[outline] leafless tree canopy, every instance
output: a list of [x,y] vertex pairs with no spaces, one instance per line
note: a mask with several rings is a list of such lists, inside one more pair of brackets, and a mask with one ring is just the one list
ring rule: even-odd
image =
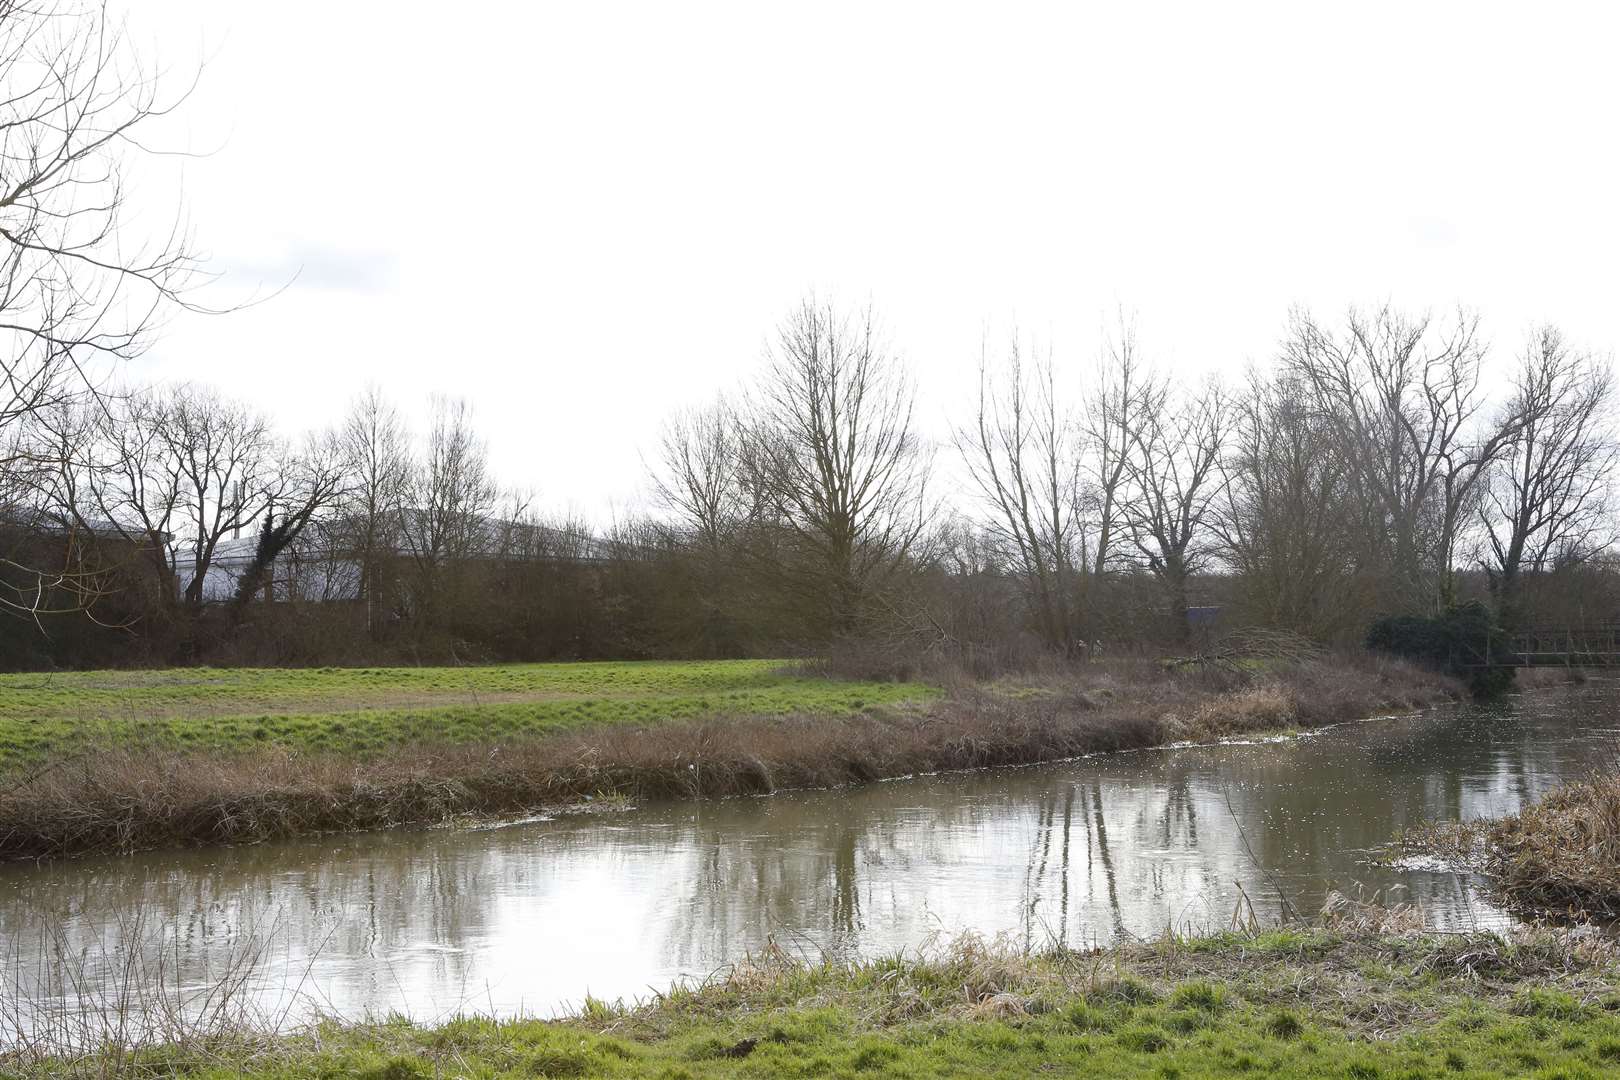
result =
[[661,502],[711,551],[723,550],[727,537],[756,515],[747,484],[748,470],[745,419],[722,397],[706,407],[676,411],[667,421],[660,437],[660,467],[652,479]]
[[424,453],[414,465],[407,488],[407,501],[400,515],[400,533],[415,569],[415,606],[418,611],[431,611],[440,601],[456,568],[489,543],[488,520],[500,494],[490,470],[487,447],[472,426],[470,408],[465,401],[436,398]]
[[[1123,316],[1091,365],[1012,335],[1000,349],[981,346],[978,394],[953,429],[966,485],[959,502],[934,502],[908,370],[880,338],[874,313],[808,300],[790,311],[741,394],[674,414],[658,436],[649,483],[658,512],[602,524],[540,513],[535,496],[503,490],[467,403],[435,398],[425,430],[414,432],[380,391],[365,392],[336,429],[289,441],[259,411],[202,386],[174,385],[44,398],[12,423],[0,553],[0,603],[30,618],[0,624],[0,660],[14,664],[193,660],[291,662],[635,656],[774,656],[829,645],[886,672],[885,657],[943,648],[998,664],[1077,661],[1122,645],[1201,650],[1218,626],[1340,643],[1359,641],[1379,615],[1436,612],[1464,598],[1492,602],[1500,620],[1609,621],[1620,608],[1612,491],[1617,460],[1611,363],[1539,327],[1494,387],[1477,321],[1465,312],[1441,319],[1384,308],[1330,324],[1296,311],[1274,362],[1253,365],[1240,386],[1164,373]],[[90,606],[85,628],[64,634],[61,616]]]
[[240,621],[248,604],[264,589],[274,589],[274,563],[298,541],[319,517],[344,501],[353,467],[346,457],[347,448],[338,433],[327,431],[311,435],[299,453],[281,452],[278,492],[267,501],[260,524],[253,556],[238,576],[232,601],[232,616]]
[[94,3],[34,3],[23,1],[0,5],[0,174],[0,320],[0,373],[4,382],[0,428],[43,406],[80,393],[97,354],[125,358],[142,351],[165,307],[187,303],[186,290],[196,282],[197,259],[181,224],[156,236],[133,235],[126,226],[126,169],[130,156],[150,149],[140,141],[151,122],[178,107],[190,88],[166,94],[156,74],[144,69],[104,7]]
[[1082,515],[1083,428],[1061,403],[1051,353],[1028,364],[1016,336],[1008,347],[1005,364],[994,370],[981,348],[978,405],[972,426],[957,431],[956,442],[972,481],[989,512],[987,531],[1021,580],[1036,616],[1039,634],[1049,646],[1069,656],[1076,655],[1086,637],[1083,615],[1084,592],[1081,580],[1089,571],[1087,523]]
[[181,385],[162,390],[105,396],[84,409],[94,423],[78,457],[70,467],[80,474],[84,499],[68,508],[86,531],[110,531],[152,562],[155,579],[172,604],[196,611],[203,603],[205,582],[221,542],[247,528],[285,497],[290,481],[283,465],[289,457],[266,417],[207,388]]
[[1507,412],[1516,422],[1503,451],[1491,464],[1477,510],[1487,543],[1486,567],[1494,593],[1510,604],[1525,570],[1540,574],[1558,564],[1581,561],[1606,548],[1614,538],[1611,498],[1617,452],[1611,413],[1614,405],[1612,364],[1572,349],[1555,327],[1536,328],[1520,355]]
[[1314,407],[1310,391],[1292,374],[1273,378],[1251,370],[1246,387],[1234,403],[1229,449],[1223,464],[1223,493],[1215,518],[1224,552],[1244,582],[1253,609],[1265,625],[1326,641],[1359,631],[1368,609],[1363,597],[1374,554],[1364,542],[1371,534],[1356,512],[1347,460],[1335,451],[1337,433],[1331,419]]
[[1133,445],[1133,432],[1138,425],[1135,418],[1142,399],[1145,369],[1139,353],[1135,328],[1121,314],[1117,333],[1107,340],[1094,384],[1086,398],[1086,431],[1090,450],[1085,471],[1091,485],[1096,535],[1092,567],[1093,577],[1100,579],[1116,564],[1125,487]]
[[[38,478],[34,470],[55,471],[60,464],[38,457],[54,444],[21,433],[25,419],[66,408],[92,394],[108,373],[103,361],[128,359],[145,349],[165,312],[193,305],[187,294],[198,278],[198,260],[182,219],[154,235],[134,226],[128,213],[126,169],[151,148],[143,141],[153,124],[184,102],[191,86],[165,87],[157,73],[144,67],[104,5],[85,0],[59,3],[13,0],[0,4],[0,490],[2,503]],[[69,584],[58,569],[11,563],[12,571],[34,570],[37,583]]]
[[924,530],[929,459],[913,430],[914,391],[897,358],[883,348],[870,308],[848,315],[831,304],[808,299],[781,324],[753,405],[752,437],[760,465],[754,473],[770,512],[792,532],[797,551],[778,567],[808,595],[824,601],[830,623],[842,633],[855,630],[868,603],[904,564]]
[[1211,525],[1212,509],[1220,495],[1222,475],[1219,467],[1227,439],[1228,405],[1223,389],[1213,382],[1192,391],[1180,391],[1163,379],[1145,380],[1125,423],[1131,441],[1124,461],[1130,494],[1124,504],[1124,516],[1133,544],[1166,589],[1169,623],[1174,636],[1186,633],[1189,578],[1205,569],[1215,554]]
[[1462,311],[1445,320],[1405,314],[1386,306],[1370,314],[1351,310],[1341,332],[1330,329],[1305,312],[1295,312],[1284,348],[1286,366],[1311,390],[1322,413],[1334,420],[1337,448],[1350,466],[1354,497],[1372,512],[1371,529],[1387,536],[1387,563],[1398,576],[1398,587],[1446,599],[1452,594],[1452,569],[1461,531],[1481,479],[1505,451],[1520,422],[1516,415],[1488,416],[1480,375],[1485,348],[1479,336],[1477,316]]
[[336,436],[341,458],[350,469],[331,531],[332,548],[353,553],[358,563],[358,598],[365,604],[368,633],[375,637],[379,632],[383,608],[387,601],[388,563],[393,553],[400,548],[401,515],[412,478],[412,465],[408,431],[399,412],[374,385],[353,403]]

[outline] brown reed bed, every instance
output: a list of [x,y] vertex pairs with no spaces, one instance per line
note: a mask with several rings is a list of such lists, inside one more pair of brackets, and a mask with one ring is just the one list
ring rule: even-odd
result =
[[927,706],[873,710],[855,715],[726,716],[637,727],[613,727],[514,741],[421,743],[365,757],[305,752],[275,747],[228,753],[101,746],[0,780],[0,859],[34,859],[181,845],[257,842],[316,832],[356,831],[438,823],[463,815],[507,815],[608,797],[635,800],[726,798],[788,789],[842,786],[918,773],[1028,764],[1176,742],[1343,721],[1458,696],[1456,684],[1395,661],[1353,655],[1250,671],[1218,667],[1173,670],[1153,660],[1120,661],[988,682],[950,679],[946,696]]
[[1620,774],[1612,771],[1557,789],[1518,814],[1495,819],[1431,825],[1408,833],[1400,843],[1404,850],[1438,855],[1455,866],[1476,870],[1488,877],[1509,906],[1522,913],[1575,921],[1620,919]]

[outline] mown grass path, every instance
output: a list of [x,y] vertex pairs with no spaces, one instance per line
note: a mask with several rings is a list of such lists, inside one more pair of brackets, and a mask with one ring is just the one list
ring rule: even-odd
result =
[[183,669],[0,675],[0,770],[28,766],[94,743],[214,750],[276,746],[361,755],[418,742],[517,739],[610,724],[644,724],[718,716],[805,713],[848,715],[870,708],[931,700],[938,692],[919,684],[843,682],[792,674],[781,660],[521,664],[457,668]]

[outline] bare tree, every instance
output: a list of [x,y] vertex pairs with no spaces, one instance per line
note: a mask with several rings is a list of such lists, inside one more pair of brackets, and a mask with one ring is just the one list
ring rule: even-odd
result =
[[1223,390],[1213,381],[1193,393],[1176,393],[1166,379],[1145,378],[1127,420],[1131,446],[1124,464],[1130,490],[1123,509],[1132,542],[1166,592],[1170,633],[1178,640],[1188,636],[1188,580],[1206,565],[1215,548],[1210,522],[1223,478],[1219,469],[1227,436],[1228,404]]
[[136,549],[145,552],[169,604],[196,612],[209,595],[208,578],[221,542],[254,522],[282,497],[288,480],[281,467],[286,451],[265,417],[240,403],[224,399],[211,389],[183,385],[124,396],[98,406],[99,438],[84,474],[89,508]]
[[759,616],[757,597],[749,595],[749,579],[738,570],[760,518],[760,485],[750,482],[757,464],[744,428],[745,418],[722,396],[706,406],[678,411],[665,424],[660,437],[660,460],[652,475],[659,502],[676,517],[673,526],[657,525],[667,567],[660,579],[659,598],[679,626],[674,632],[688,647],[704,655],[724,655],[740,649],[741,627]]
[[[159,614],[178,621],[182,646],[191,642],[190,629],[206,600],[227,598],[236,586],[218,560],[222,544],[264,517],[296,488],[297,472],[289,470],[289,455],[264,416],[207,388],[182,385],[157,390],[99,395],[76,405],[36,415],[34,426],[56,438],[58,464],[41,493],[55,522],[96,554],[99,568],[142,566]],[[298,529],[308,518],[295,512]]]
[[38,409],[23,422],[12,425],[4,458],[7,466],[0,473],[0,531],[5,547],[0,552],[0,611],[32,620],[41,633],[46,633],[45,616],[90,611],[106,591],[109,566],[96,556],[96,534],[73,515],[70,508],[79,504],[83,476],[82,461],[94,427],[93,419],[79,402],[61,401]]
[[130,153],[144,153],[143,133],[185,100],[190,88],[165,96],[157,75],[143,67],[105,4],[92,2],[38,3],[0,1],[0,490],[12,488],[17,470],[61,464],[37,461],[23,448],[39,444],[14,438],[15,428],[28,418],[93,392],[102,373],[97,361],[132,357],[143,351],[165,312],[195,306],[187,292],[197,281],[198,261],[181,223],[150,236],[139,233],[126,203],[125,169]]
[[1310,392],[1288,373],[1271,378],[1252,370],[1245,391],[1234,404],[1230,451],[1223,462],[1223,495],[1215,522],[1223,543],[1224,555],[1236,571],[1242,596],[1261,625],[1289,630],[1320,640],[1360,629],[1371,612],[1357,597],[1363,577],[1357,558],[1363,549],[1346,476],[1348,466],[1338,451],[1332,422],[1313,407]]
[[1490,468],[1479,509],[1489,552],[1483,563],[1500,610],[1512,610],[1523,572],[1541,573],[1555,564],[1584,559],[1613,540],[1610,497],[1618,453],[1611,418],[1614,384],[1610,365],[1589,354],[1572,350],[1556,327],[1535,328],[1519,359],[1509,411],[1519,422],[1502,455]]
[[221,541],[229,535],[237,535],[282,499],[288,479],[281,467],[286,451],[265,417],[245,405],[223,399],[211,390],[180,385],[158,398],[158,431],[164,475],[179,477],[180,543],[190,556],[190,577],[183,586],[183,602],[195,610],[206,597],[206,579]]
[[734,530],[752,515],[746,482],[746,449],[742,416],[721,397],[706,407],[678,411],[666,422],[660,437],[660,470],[654,473],[655,488],[660,501],[676,514],[706,550],[716,553],[722,551]]
[[473,429],[467,402],[436,397],[423,456],[416,462],[400,516],[400,533],[414,571],[415,601],[417,617],[431,620],[442,613],[446,590],[455,587],[451,577],[473,556],[485,553],[496,541],[490,516],[500,494],[491,473],[486,445]]
[[1089,436],[1089,464],[1085,469],[1089,502],[1093,508],[1095,539],[1092,549],[1092,578],[1100,581],[1116,561],[1123,521],[1122,497],[1132,450],[1132,436],[1139,425],[1135,417],[1142,404],[1143,381],[1147,378],[1139,356],[1135,328],[1121,313],[1117,333],[1106,338],[1094,388],[1086,403],[1086,429]]
[[72,439],[77,445],[77,452],[63,455],[59,468],[62,513],[88,534],[104,528],[146,564],[160,605],[170,615],[180,607],[180,584],[177,566],[176,532],[183,517],[184,486],[179,463],[164,436],[165,405],[155,393],[141,392],[96,398],[67,413],[80,424]]
[[1080,517],[1080,429],[1059,404],[1050,352],[1027,369],[1015,335],[1002,368],[993,372],[981,348],[978,406],[973,426],[956,432],[957,447],[980,494],[991,509],[990,534],[1022,582],[1044,643],[1068,656],[1077,655],[1081,638],[1079,580],[1088,570],[1085,526]]
[[1310,388],[1323,414],[1334,419],[1340,449],[1350,466],[1354,495],[1377,521],[1381,559],[1393,570],[1396,594],[1433,597],[1433,604],[1448,604],[1453,594],[1453,567],[1459,536],[1483,475],[1505,451],[1520,422],[1515,416],[1486,417],[1480,371],[1485,348],[1479,338],[1477,317],[1462,311],[1442,326],[1426,315],[1412,317],[1385,306],[1370,315],[1351,310],[1343,334],[1334,334],[1301,311],[1294,313],[1285,347],[1285,363]]
[[774,566],[805,600],[823,611],[828,630],[838,634],[854,633],[879,590],[901,569],[926,527],[925,489],[930,463],[912,428],[914,391],[897,358],[882,347],[870,308],[848,315],[810,297],[781,324],[756,401],[753,447],[762,465],[753,472],[769,509],[793,537],[795,550]]
[[365,606],[368,631],[375,637],[381,630],[380,612],[388,589],[388,571],[400,546],[399,534],[403,501],[413,474],[408,432],[398,410],[386,399],[378,387],[372,386],[355,400],[337,434],[339,449],[349,474],[334,527],[336,538],[358,563],[357,590]]
[[281,475],[268,497],[254,553],[238,577],[232,601],[232,617],[240,621],[248,604],[261,590],[274,585],[272,575],[277,559],[294,546],[321,514],[341,502],[350,478],[342,444],[336,433],[322,432],[309,437],[302,452],[280,463]]

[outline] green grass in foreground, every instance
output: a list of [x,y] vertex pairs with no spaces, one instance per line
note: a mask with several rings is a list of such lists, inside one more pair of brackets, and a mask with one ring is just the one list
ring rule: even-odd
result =
[[[567,1022],[458,1020],[428,1029],[400,1021],[353,1027],[327,1025],[311,1036],[140,1052],[115,1073],[220,1078],[358,1077],[387,1080],[439,1077],[624,1077],[698,1080],[703,1077],[1336,1077],[1340,1078],[1487,1077],[1591,1078],[1620,1075],[1620,993],[1611,945],[1543,935],[1513,943],[1488,935],[1430,937],[1289,930],[1130,947],[1116,954],[1010,955],[970,944],[925,961],[894,959],[856,966],[755,965],[705,989],[674,991],[653,1005],[628,1011],[594,1002]],[[18,1068],[18,1076],[65,1076],[69,1062]]]
[[836,714],[931,699],[937,692],[919,684],[845,682],[783,674],[783,661],[560,663],[448,668],[184,669],[0,675],[0,769],[25,766],[96,741],[167,748],[224,750],[270,745],[362,755],[413,742],[524,738],[606,724],[647,723],[731,714],[776,715],[797,712]]

